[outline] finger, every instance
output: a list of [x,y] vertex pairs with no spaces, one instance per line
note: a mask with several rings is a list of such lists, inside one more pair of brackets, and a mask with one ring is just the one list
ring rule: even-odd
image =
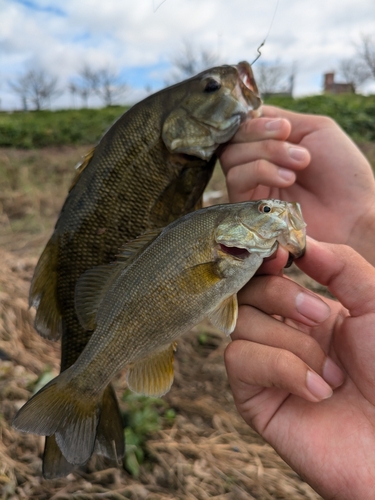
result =
[[259,186],[264,186],[281,188],[285,188],[292,185],[296,179],[296,174],[291,170],[280,167],[264,159],[258,159],[256,161],[236,166],[230,169],[227,174],[226,179],[228,195],[231,202],[238,202],[247,201],[252,198],[252,191]]
[[226,148],[220,155],[220,161],[224,171],[227,172],[235,166],[254,162],[259,159],[263,159],[282,167],[299,170],[306,167],[309,163],[311,159],[309,152],[304,148],[287,142],[269,139],[261,141],[235,144],[229,144]]
[[[273,413],[276,408],[270,408],[270,391],[260,391],[264,388],[277,388],[284,391],[279,394],[279,398],[284,399],[290,393],[313,402],[317,402],[330,397],[332,393],[332,388],[302,360],[290,352],[254,343],[239,340],[233,342],[227,346],[224,358],[229,380],[234,396],[237,405],[241,407],[240,412],[253,411],[253,414],[247,414],[248,419],[253,422],[254,417],[258,414],[263,414],[261,419],[265,419],[264,411]],[[277,400],[272,403],[281,404]]]
[[268,139],[277,139],[283,141],[287,139],[291,131],[291,126],[288,120],[281,118],[272,119],[260,117],[261,118],[254,118],[246,120],[242,123],[237,132],[232,139],[231,142],[236,143],[242,143],[251,142]]
[[246,305],[239,307],[239,313],[236,327],[232,335],[232,340],[245,340],[265,345],[286,351],[294,355],[305,363],[326,380],[332,387],[336,387],[342,384],[344,376],[340,368],[328,357],[319,344],[313,337],[302,332],[264,313],[253,307]]
[[296,144],[300,143],[303,138],[307,135],[310,134],[319,129],[328,128],[336,128],[339,130],[333,119],[323,116],[315,115],[306,115],[308,114],[294,112],[273,106],[262,106],[262,112],[264,117],[273,120],[284,119],[291,123],[291,132],[288,138],[289,141]]
[[337,245],[318,242],[308,237],[306,252],[304,257],[298,260],[297,265],[307,274],[320,283],[328,287],[332,294],[340,301],[343,306],[349,310],[351,316],[358,316],[373,312],[375,308],[375,268],[370,264],[351,248],[345,245]]
[[289,252],[283,247],[279,246],[277,250],[270,258],[264,259],[263,263],[256,273],[256,275],[267,275],[271,274],[276,275],[280,274],[285,267],[288,261],[289,257]]
[[291,319],[309,326],[315,326],[325,321],[330,315],[331,310],[328,304],[317,295],[299,285],[293,281],[276,275],[270,275],[268,276],[255,276],[251,280],[238,294],[238,301],[239,305],[245,305],[249,304],[269,315],[276,315]]

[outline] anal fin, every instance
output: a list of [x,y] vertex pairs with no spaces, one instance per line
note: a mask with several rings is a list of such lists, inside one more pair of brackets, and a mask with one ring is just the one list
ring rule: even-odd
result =
[[176,348],[176,343],[174,342],[161,350],[154,352],[131,365],[128,370],[126,377],[129,389],[139,394],[156,397],[161,396],[169,391],[174,379],[174,352]]

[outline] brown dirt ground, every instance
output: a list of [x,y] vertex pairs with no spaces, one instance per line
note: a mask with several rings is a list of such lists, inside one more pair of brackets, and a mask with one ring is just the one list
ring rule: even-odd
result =
[[[10,175],[1,181],[6,188],[0,196],[0,257],[2,264],[0,281],[0,500],[37,499],[63,500],[128,499],[234,500],[259,499],[316,500],[320,498],[237,414],[227,380],[222,355],[229,340],[207,323],[197,326],[179,342],[176,358],[176,376],[172,389],[164,398],[168,406],[174,409],[176,415],[171,424],[164,421],[162,429],[151,434],[146,443],[146,460],[141,466],[138,479],[133,478],[121,464],[113,464],[94,456],[85,467],[61,480],[44,480],[41,475],[41,458],[44,438],[15,431],[11,426],[12,417],[31,395],[31,391],[43,372],[59,373],[59,344],[44,340],[33,329],[33,311],[28,309],[27,297],[30,281],[37,258],[50,233],[66,192],[69,181],[59,182],[48,189],[24,188],[14,170],[52,163],[65,174],[67,164],[73,165],[84,151],[64,148],[28,153],[0,149],[0,165],[6,163]],[[207,191],[206,203],[218,203],[226,200],[222,176],[217,171]],[[115,383],[122,411],[126,412],[126,402],[120,401],[125,389],[124,376],[118,376]],[[304,280],[305,284],[320,291],[320,286]],[[9,183],[9,178],[13,179],[13,187]],[[20,223],[29,217],[24,225]]]

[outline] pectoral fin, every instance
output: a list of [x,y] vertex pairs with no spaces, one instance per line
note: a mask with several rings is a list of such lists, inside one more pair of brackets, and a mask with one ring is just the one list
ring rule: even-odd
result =
[[169,391],[174,379],[174,352],[176,348],[176,342],[172,344],[160,351],[152,353],[148,356],[133,364],[129,367],[126,377],[128,387],[134,392],[148,396],[158,397],[163,395]]
[[220,329],[227,335],[233,332],[234,328],[235,328],[238,315],[238,305],[236,293],[226,299],[213,311],[208,316],[213,325]]
[[82,173],[88,165],[94,155],[96,148],[97,147],[94,147],[85,155],[82,161],[76,168],[76,172],[75,177],[74,177],[69,189],[69,193],[71,191],[78,181]]

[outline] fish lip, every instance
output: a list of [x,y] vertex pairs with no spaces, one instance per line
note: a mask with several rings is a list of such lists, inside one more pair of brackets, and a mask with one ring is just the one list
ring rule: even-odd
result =
[[253,92],[258,96],[259,96],[259,91],[256,84],[252,71],[251,66],[247,61],[242,61],[238,63],[236,67],[241,80],[244,86],[249,90]]
[[261,110],[262,102],[259,91],[254,78],[251,66],[247,61],[240,61],[235,67],[238,73],[239,77],[239,86],[242,94],[245,98],[249,113],[253,118],[261,116]]

